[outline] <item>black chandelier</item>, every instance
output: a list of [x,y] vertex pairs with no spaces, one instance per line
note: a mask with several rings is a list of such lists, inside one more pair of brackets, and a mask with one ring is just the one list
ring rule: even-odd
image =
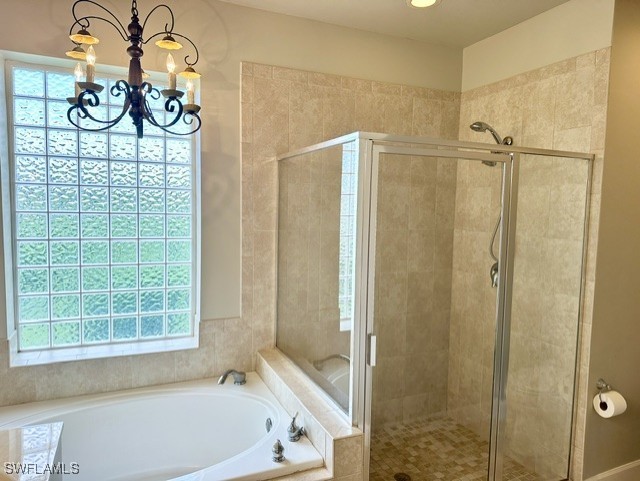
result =
[[[141,24],[139,20],[136,0],[132,0],[131,13],[131,22],[127,28],[106,8],[92,0],[78,0],[73,4],[72,11],[74,20],[69,32],[69,37],[75,46],[65,55],[78,60],[86,60],[86,73],[85,82],[81,81],[83,73],[82,66],[78,63],[74,71],[76,78],[75,96],[67,99],[72,106],[67,110],[67,118],[75,126],[83,130],[100,131],[108,129],[119,123],[128,112],[135,126],[138,138],[143,138],[143,121],[172,134],[179,135],[190,135],[201,128],[200,106],[195,104],[193,80],[200,77],[193,67],[199,59],[198,49],[188,37],[174,32],[174,14],[169,6],[161,4],[153,8]],[[104,89],[103,85],[95,83],[95,51],[93,45],[99,44],[99,39],[89,33],[90,20],[100,20],[114,27],[123,39],[131,44],[126,50],[130,58],[128,76],[128,81],[118,80],[109,91],[113,97],[124,95],[124,105],[121,113],[112,120],[100,120],[90,113],[90,109],[100,106],[98,94]],[[151,40],[160,37],[155,43],[158,47],[169,50],[177,50],[183,47],[176,37],[189,43],[195,52],[195,60],[190,63],[190,55],[185,56],[186,69],[177,75],[186,78],[187,104],[181,102],[184,92],[176,87],[175,63],[170,52],[167,57],[169,88],[159,91],[143,79],[149,76],[142,69],[140,60],[144,53],[142,47]],[[170,18],[164,30],[145,38],[143,34],[147,21],[158,9],[166,9]],[[165,99],[164,108],[171,120],[166,123],[159,122],[154,116],[149,104],[148,95],[154,100],[159,100],[161,96]],[[106,12],[108,18],[92,14],[78,17],[75,9],[82,4],[91,4],[99,9],[99,13]],[[187,133],[172,129],[180,120],[189,127]],[[88,119],[96,124],[95,128],[89,127],[79,121]],[[86,52],[82,45],[88,45]]]

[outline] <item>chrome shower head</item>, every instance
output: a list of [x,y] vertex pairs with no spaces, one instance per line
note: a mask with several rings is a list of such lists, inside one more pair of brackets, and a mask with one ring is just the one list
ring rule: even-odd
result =
[[[482,132],[489,131],[493,137],[497,144],[503,144],[503,140],[493,128],[488,124],[484,122],[478,121],[471,124],[470,127],[473,130],[477,132]],[[506,145],[511,145],[510,143]]]

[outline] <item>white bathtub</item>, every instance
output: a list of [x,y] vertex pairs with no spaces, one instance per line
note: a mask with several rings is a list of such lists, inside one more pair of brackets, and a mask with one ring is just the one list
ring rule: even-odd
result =
[[[231,376],[222,387],[210,380],[175,384],[60,400],[24,404],[0,409],[0,429],[59,421],[64,423],[62,438],[62,459],[65,464],[79,463],[79,474],[66,475],[65,481],[181,481],[264,480],[323,465],[323,460],[305,436],[297,443],[288,443],[286,430],[290,418],[256,373],[248,373],[246,385],[236,387]],[[272,446],[278,438],[285,447],[285,463],[272,462]],[[265,424],[268,417],[274,424],[268,434]]]

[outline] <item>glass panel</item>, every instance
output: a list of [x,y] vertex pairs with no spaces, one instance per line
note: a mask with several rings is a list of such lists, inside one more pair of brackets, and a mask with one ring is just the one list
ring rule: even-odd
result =
[[113,322],[113,336],[114,340],[129,340],[137,338],[137,319],[134,317],[127,317],[125,318],[114,318],[112,322]]
[[18,154],[24,153],[25,154],[46,154],[46,131],[43,129],[20,127],[15,127],[15,152]]
[[114,293],[112,297],[113,301],[113,310],[114,314],[129,314],[137,312],[137,292],[124,292],[120,293]]
[[91,317],[96,316],[103,316],[109,314],[109,294],[84,294],[83,297],[83,316]]
[[509,360],[505,454],[544,481],[556,481],[568,478],[574,386],[582,279],[582,263],[584,239],[585,209],[587,198],[588,165],[586,160],[522,155],[519,182]]
[[19,67],[13,69],[13,91],[15,95],[35,97],[45,97],[45,80],[44,72],[38,70]]
[[164,237],[164,224],[165,220],[164,216],[156,215],[140,215],[140,237]]
[[80,316],[80,295],[56,295],[52,297],[52,319],[59,319],[76,318]]
[[91,319],[83,322],[83,343],[94,343],[109,342],[109,319]]
[[139,161],[147,161],[160,162],[164,161],[165,154],[164,143],[164,139],[145,136],[143,139],[139,139]]
[[51,238],[77,238],[79,231],[79,216],[76,214],[53,214],[50,216],[51,222]]
[[77,156],[78,149],[77,136],[77,132],[72,130],[48,130],[48,155]]
[[47,98],[55,98],[65,100],[71,97],[75,97],[75,80],[74,75],[54,72],[47,72]]
[[167,147],[167,162],[184,163],[190,162],[191,156],[191,144],[188,140],[182,139],[167,139],[166,143]]
[[40,324],[26,324],[21,326],[20,331],[20,338],[21,348],[26,350],[49,347],[50,343],[49,336],[49,324],[42,323]]
[[109,228],[108,225],[108,215],[92,214],[87,214],[85,215],[81,215],[82,237],[87,238],[108,237]]
[[47,293],[49,288],[48,277],[48,271],[45,269],[20,269],[18,272],[18,289],[20,294],[41,293]]
[[110,135],[110,151],[112,159],[132,160],[136,160],[136,136],[120,135]]
[[80,321],[75,321],[73,322],[58,322],[52,324],[52,336],[53,346],[58,347],[76,345],[80,343]]
[[[500,166],[489,167],[478,161],[382,153],[379,157],[376,213],[373,330],[377,338],[377,363],[372,375],[371,479],[380,479],[387,470],[386,457],[402,459],[412,455],[416,445],[426,447],[415,455],[413,477],[426,480],[435,472],[441,473],[443,479],[487,479],[489,440],[491,424],[494,343],[497,313],[496,289],[491,286],[489,272],[494,262],[488,248],[500,211],[502,170]],[[343,177],[342,189],[351,189],[352,180]],[[350,226],[341,225],[341,233],[350,234]],[[499,239],[495,239],[494,252],[499,252]]]
[[171,311],[182,310],[186,310],[190,308],[190,291],[187,289],[182,289],[178,290],[168,290],[168,310]]
[[104,161],[81,160],[81,164],[80,175],[82,184],[107,185],[108,181],[108,163]]
[[165,208],[164,204],[165,200],[165,191],[160,189],[140,189],[139,193],[140,211],[144,213],[151,213],[164,212]]
[[186,166],[167,166],[167,186],[175,188],[190,188],[191,184],[191,171],[190,167]]
[[92,268],[82,268],[82,286],[84,291],[104,291],[109,290],[109,267],[94,267]]
[[51,186],[49,189],[49,209],[55,211],[78,211],[78,187],[58,186]]
[[141,316],[141,337],[156,337],[164,335],[164,316],[160,315],[153,316]]
[[109,196],[107,188],[83,187],[80,190],[82,210],[86,212],[107,212],[109,204],[108,201]]
[[21,297],[19,301],[19,317],[20,321],[30,321],[49,320],[49,298],[44,296],[35,296],[33,297]]
[[191,222],[190,217],[186,216],[168,216],[168,237],[190,237],[191,233]]
[[112,269],[112,289],[133,289],[137,288],[138,283],[137,278],[137,267],[126,266],[120,267],[114,266]]
[[114,238],[132,238],[137,236],[137,215],[113,215],[111,218],[111,236]]
[[155,291],[140,291],[140,311],[145,313],[150,312],[161,312],[165,310],[164,303],[164,291],[160,290]]
[[79,290],[79,277],[80,269],[76,268],[53,268],[51,271],[52,292],[71,292]]
[[172,241],[174,240],[168,242],[168,258],[169,262],[187,262],[191,260],[191,241]]
[[137,190],[132,188],[113,188],[111,191],[111,210],[114,212],[137,212]]
[[191,274],[191,268],[189,264],[184,265],[168,265],[168,286],[171,287],[187,286],[190,284]]
[[190,334],[190,328],[189,313],[179,313],[177,314],[168,314],[168,335],[186,335]]
[[49,183],[76,184],[78,181],[78,164],[76,159],[54,158],[50,158],[49,163]]
[[147,187],[165,187],[164,168],[164,164],[153,164],[139,163],[139,180],[140,186]]
[[27,156],[17,155],[15,168],[16,172],[16,182],[36,182],[43,183],[47,181],[46,157]]
[[46,214],[33,214],[21,213],[16,215],[17,227],[17,235],[18,239],[33,238],[38,238],[42,239],[47,237],[47,218]]
[[[341,272],[340,235],[340,219],[343,196],[341,190],[342,176],[346,174],[344,159],[352,159],[356,143],[348,143],[279,162],[278,294],[277,345],[326,391],[347,412],[349,408],[351,356],[350,348],[353,311],[340,312],[339,288]],[[185,304],[181,301],[179,291],[169,290],[169,308],[182,309]],[[179,232],[182,219],[170,217],[169,232]],[[353,286],[343,292],[344,297],[355,296]],[[355,255],[355,241],[345,254]],[[355,197],[357,193],[354,189],[343,194]],[[355,202],[351,213],[355,223]],[[174,279],[170,272],[170,282]],[[173,250],[170,246],[170,257]]]
[[67,113],[70,106],[67,101],[47,101],[47,119],[49,127],[64,128],[68,129],[74,127],[70,123],[67,117]]
[[137,243],[134,241],[113,241],[112,244],[112,263],[116,264],[121,263],[137,263]]
[[142,266],[140,269],[140,288],[161,287],[165,287],[165,282],[164,275],[165,269],[164,265],[156,265],[152,266]]
[[47,242],[18,242],[18,266],[46,266],[48,263],[48,247]]
[[121,186],[137,186],[137,180],[136,163],[130,162],[111,162],[111,184]]
[[167,213],[180,213],[184,214],[189,212],[191,208],[191,191],[167,191]]
[[20,98],[16,98],[14,102],[14,122],[21,125],[40,126],[45,126],[45,105],[44,100]]
[[105,241],[82,241],[82,264],[107,264],[109,260],[109,243]]
[[[91,132],[80,132],[80,153],[81,157],[106,158],[108,154],[108,139],[107,134]],[[92,174],[89,169],[86,174]]]
[[17,210],[28,211],[43,211],[47,210],[47,191],[46,186],[40,185],[26,185],[20,184],[16,186],[16,203]]

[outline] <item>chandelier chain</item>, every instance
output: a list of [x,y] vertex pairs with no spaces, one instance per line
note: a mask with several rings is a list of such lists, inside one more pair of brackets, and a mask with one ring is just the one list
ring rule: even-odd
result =
[[138,17],[137,1],[135,0],[132,1],[132,6],[131,10],[132,16],[137,17]]

